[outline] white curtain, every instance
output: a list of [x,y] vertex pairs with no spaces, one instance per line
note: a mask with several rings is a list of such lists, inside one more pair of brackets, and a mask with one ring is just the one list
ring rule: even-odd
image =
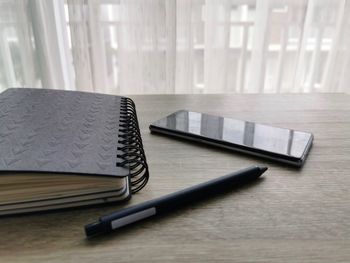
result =
[[350,92],[350,3],[346,0],[150,0],[54,0],[50,1],[30,0],[0,0],[0,90],[15,86],[22,86],[91,91],[114,94],[195,93],[263,93],[308,92]]

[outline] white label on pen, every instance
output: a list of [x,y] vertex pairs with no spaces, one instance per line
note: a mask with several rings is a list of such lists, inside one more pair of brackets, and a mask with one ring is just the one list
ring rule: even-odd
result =
[[156,214],[156,208],[154,207],[150,208],[127,216],[111,221],[111,225],[112,229],[115,229],[121,227],[125,225],[130,224],[139,220],[152,216]]

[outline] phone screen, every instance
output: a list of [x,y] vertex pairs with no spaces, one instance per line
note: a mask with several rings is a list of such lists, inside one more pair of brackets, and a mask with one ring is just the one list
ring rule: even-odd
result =
[[294,130],[270,126],[247,121],[240,120],[210,115],[202,113],[187,111],[178,111],[152,124],[153,126],[195,135],[211,139],[228,142],[234,144],[266,151],[297,158],[301,158],[304,154],[305,150],[312,139],[312,134]]

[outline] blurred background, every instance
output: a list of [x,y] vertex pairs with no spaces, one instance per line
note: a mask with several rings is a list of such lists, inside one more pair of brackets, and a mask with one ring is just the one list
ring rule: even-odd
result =
[[12,87],[30,87],[89,91],[113,94],[234,93],[350,92],[349,84],[350,76],[350,2],[345,0],[127,0],[54,0],[50,1],[30,0],[0,0],[0,91]]

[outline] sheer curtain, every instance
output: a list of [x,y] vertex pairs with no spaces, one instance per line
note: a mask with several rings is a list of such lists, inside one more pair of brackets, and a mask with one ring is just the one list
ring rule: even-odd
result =
[[57,0],[48,1],[32,0],[0,0],[0,90],[15,86],[92,91],[115,94],[196,93],[270,93],[293,92],[349,92],[350,68],[350,2],[345,0],[180,0],[69,0],[65,1]]

